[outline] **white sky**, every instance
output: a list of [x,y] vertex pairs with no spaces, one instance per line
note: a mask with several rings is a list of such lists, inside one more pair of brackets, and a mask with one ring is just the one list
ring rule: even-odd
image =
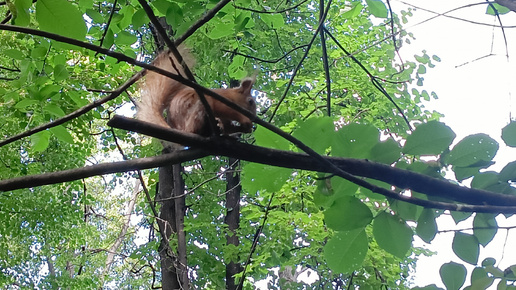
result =
[[[516,160],[516,149],[506,147],[500,137],[502,128],[509,123],[511,114],[514,120],[516,116],[516,64],[513,60],[516,56],[516,28],[506,28],[505,32],[507,37],[509,60],[507,59],[504,41],[500,28],[487,27],[441,16],[426,23],[407,29],[415,35],[416,39],[410,46],[405,46],[402,51],[402,56],[407,59],[415,54],[421,55],[421,50],[426,50],[429,55],[438,55],[442,60],[435,68],[428,70],[425,76],[424,88],[428,91],[435,91],[440,99],[428,103],[426,107],[445,114],[443,121],[457,133],[456,142],[469,134],[486,133],[499,142],[500,149],[495,159],[496,163],[490,170],[499,171],[507,162]],[[462,263],[453,253],[451,247],[453,233],[444,233],[438,235],[431,245],[424,246],[439,253],[435,256],[421,259],[416,268],[415,283],[417,287],[433,284],[444,288],[439,275],[439,266],[451,260]],[[511,230],[506,241],[507,231],[499,231],[496,237],[486,249],[481,249],[479,265],[485,257],[494,257],[502,270],[511,265],[516,264],[516,230]],[[432,1],[416,0],[407,0],[405,2],[433,11],[442,13],[463,6],[482,2],[460,0],[450,1],[436,0]],[[488,24],[498,24],[494,17],[485,14],[487,3],[459,10],[448,15]],[[451,217],[440,217],[438,221],[439,230],[447,230],[457,228],[469,228],[472,221],[460,223],[456,228]],[[436,15],[417,9],[404,27],[410,27],[414,24]],[[516,13],[512,12],[501,16],[503,25],[516,25]],[[399,1],[391,1],[394,11],[406,10],[407,6]],[[498,225],[516,225],[516,218],[506,222],[500,217]],[[420,240],[414,244],[420,246],[425,244]],[[465,286],[470,285],[469,274]],[[472,266],[467,269],[470,275]],[[497,281],[491,288],[495,289]]]

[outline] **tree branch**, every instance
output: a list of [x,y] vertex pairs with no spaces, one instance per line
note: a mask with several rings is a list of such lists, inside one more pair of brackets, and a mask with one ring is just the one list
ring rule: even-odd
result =
[[[142,133],[161,138],[165,140],[203,149],[191,149],[155,157],[145,158],[122,162],[95,165],[82,168],[53,173],[21,177],[0,181],[0,190],[5,191],[75,180],[96,175],[140,169],[146,169],[200,158],[211,154],[227,156],[258,163],[282,167],[322,172],[335,173],[332,169],[314,158],[306,154],[271,149],[240,143],[228,138],[215,137],[206,138],[172,129],[165,128],[137,120],[123,117],[115,116],[109,123],[109,125]],[[382,181],[402,189],[408,189],[435,197],[443,198],[467,204],[457,204],[416,199],[383,189],[379,190],[381,195],[426,207],[459,211],[490,212],[512,213],[516,212],[516,196],[506,195],[459,186],[444,180],[434,178],[417,173],[365,160],[347,158],[323,157],[325,161],[335,165],[340,169],[353,175]]]

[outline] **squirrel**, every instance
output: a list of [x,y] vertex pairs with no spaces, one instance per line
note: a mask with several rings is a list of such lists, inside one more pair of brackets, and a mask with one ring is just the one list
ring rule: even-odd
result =
[[[204,106],[195,90],[177,81],[155,72],[148,71],[141,89],[141,101],[138,105],[137,118],[143,121],[209,137],[211,131],[207,114]],[[253,124],[250,119],[208,95],[204,95],[218,123],[221,135],[229,135],[235,133],[251,133]],[[256,114],[256,101],[251,95],[252,87],[255,81],[253,78],[244,78],[239,87],[226,89],[213,89],[213,91],[240,106]],[[158,55],[152,64],[157,67],[179,75],[185,76],[183,68],[168,49]],[[182,51],[182,55],[186,55],[185,62],[193,62],[186,52]],[[166,122],[164,117],[166,111]]]

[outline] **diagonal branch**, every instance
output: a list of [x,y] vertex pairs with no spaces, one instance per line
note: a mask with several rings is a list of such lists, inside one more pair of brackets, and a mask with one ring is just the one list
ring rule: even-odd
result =
[[[221,155],[268,165],[320,172],[335,173],[332,169],[306,154],[270,149],[242,143],[226,138],[208,138],[158,126],[129,118],[115,116],[109,123],[115,127],[126,128],[136,132],[143,132],[151,136],[158,136],[165,140],[204,149],[190,149],[160,156],[106,164],[95,165],[66,171],[21,177],[0,181],[0,191],[5,191],[76,180],[97,175],[140,169],[147,169],[177,162],[182,162],[199,158],[209,155]],[[481,190],[458,186],[447,181],[369,161],[349,158],[323,157],[328,163],[334,164],[340,169],[353,175],[382,181],[402,189],[408,189],[435,197],[462,202],[468,204],[458,204],[423,200],[405,196],[389,190],[382,189],[377,192],[387,197],[430,208],[462,211],[516,213],[516,196],[506,195]],[[371,188],[376,192],[377,188]]]
[[320,30],[323,28],[325,19],[326,19],[332,0],[329,0],[328,3],[322,16],[319,20],[319,24],[314,33],[311,39],[308,44],[304,54],[292,73],[291,77],[283,94],[279,100],[268,121],[271,122],[280,106],[283,102],[286,97],[296,75],[299,69],[300,69],[310,50],[310,49],[318,35]]
[[409,129],[412,130],[412,127],[409,121],[403,112],[403,111],[397,104],[394,100],[383,87],[376,77],[355,57],[341,45],[338,41],[327,29],[323,28],[325,31],[340,49],[354,61],[369,77],[373,85],[392,103],[401,115],[405,121]]
[[62,124],[76,118],[105,103],[116,98],[123,92],[126,90],[140,78],[141,78],[142,70],[136,74],[132,76],[129,80],[107,96],[91,103],[69,114],[55,120],[51,122],[38,126],[26,131],[16,135],[0,141],[0,147],[11,143],[18,140],[36,133]]

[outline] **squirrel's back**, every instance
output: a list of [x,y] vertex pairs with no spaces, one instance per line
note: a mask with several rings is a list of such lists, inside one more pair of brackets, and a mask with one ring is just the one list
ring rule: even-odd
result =
[[[163,113],[168,107],[173,97],[186,86],[168,77],[152,71],[147,71],[143,85],[141,87],[141,101],[138,106],[137,118],[143,121],[168,127],[170,127],[165,121]],[[160,53],[152,63],[152,65],[175,74],[185,77],[185,75],[181,65],[169,50]],[[187,51],[181,48],[180,52],[188,66],[191,67],[193,62]]]
[[[141,92],[141,102],[138,106],[137,118],[143,121],[202,135],[209,135],[210,131],[206,111],[195,90],[172,79],[152,71],[148,71]],[[226,135],[238,132],[252,132],[252,123],[250,119],[206,94],[206,99],[217,121],[221,132]],[[254,82],[254,78],[245,78],[241,83],[240,87],[227,89],[217,89],[213,91],[255,114],[256,110],[256,104],[251,92]],[[152,64],[160,68],[184,77],[183,68],[170,52],[166,51],[159,54]],[[184,51],[180,54],[187,58],[186,62],[192,63],[190,55]],[[167,114],[167,122],[164,118],[165,110]]]

